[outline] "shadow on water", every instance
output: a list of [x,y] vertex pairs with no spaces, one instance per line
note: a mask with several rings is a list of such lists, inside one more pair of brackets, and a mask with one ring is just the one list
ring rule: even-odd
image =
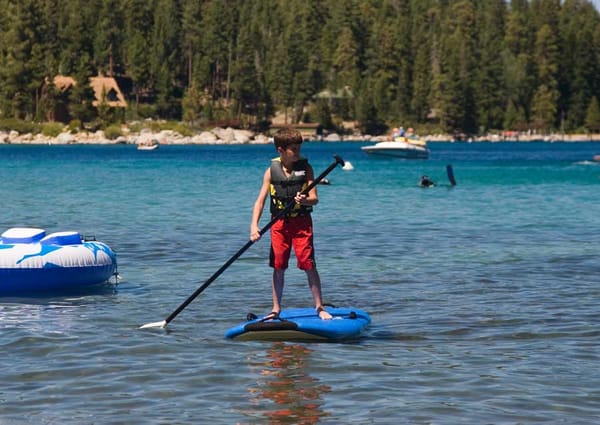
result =
[[56,302],[68,302],[90,296],[107,296],[116,295],[118,291],[118,284],[114,283],[101,283],[101,284],[78,288],[55,289],[44,291],[40,291],[33,293],[12,293],[5,296],[0,296],[0,301],[4,304],[26,304],[33,305],[37,304],[41,305],[50,304]]
[[402,333],[384,329],[374,329],[369,331],[362,336],[361,341],[365,342],[372,341],[424,341],[428,339],[426,336],[417,334]]

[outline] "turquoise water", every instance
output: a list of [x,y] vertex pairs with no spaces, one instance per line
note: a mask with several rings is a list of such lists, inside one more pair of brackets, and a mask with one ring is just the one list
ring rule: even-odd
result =
[[[130,146],[0,146],[1,203],[0,231],[17,226],[39,226],[49,231],[78,230],[108,244],[118,253],[120,284],[91,292],[39,297],[0,299],[0,424],[190,424],[194,423],[253,424],[279,423],[436,424],[594,423],[600,415],[600,314],[598,310],[600,266],[600,164],[589,161],[600,152],[600,143],[543,144],[435,143],[428,161],[370,158],[360,150],[361,143],[306,143],[303,149],[318,174],[339,155],[355,167],[349,172],[337,167],[328,177],[332,185],[319,186],[320,203],[314,214],[318,263],[326,302],[365,309],[374,321],[361,340],[345,344],[238,342],[226,340],[222,334],[250,313],[263,314],[270,310],[270,270],[267,266],[268,236],[254,245],[163,330],[139,330],[141,324],[163,320],[248,241],[251,209],[269,159],[276,155],[272,146],[163,146],[158,151],[141,152]],[[304,274],[291,267],[286,276],[285,307],[304,307],[312,305]],[[426,190],[416,185],[424,173],[439,184]],[[450,188],[444,167],[452,163],[458,185]]]

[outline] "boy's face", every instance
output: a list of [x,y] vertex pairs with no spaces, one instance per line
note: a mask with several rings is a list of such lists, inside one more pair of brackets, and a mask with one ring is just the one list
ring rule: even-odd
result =
[[277,148],[283,161],[290,162],[294,162],[300,159],[301,144],[291,144],[283,148]]

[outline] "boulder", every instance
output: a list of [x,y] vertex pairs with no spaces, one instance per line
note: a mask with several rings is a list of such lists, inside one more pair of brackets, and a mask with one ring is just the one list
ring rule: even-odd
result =
[[72,144],[77,142],[77,141],[74,135],[68,132],[62,132],[54,139],[54,143],[59,144]]

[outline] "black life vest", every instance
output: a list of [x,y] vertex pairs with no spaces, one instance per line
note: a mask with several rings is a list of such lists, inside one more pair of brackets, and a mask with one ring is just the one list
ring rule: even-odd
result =
[[[283,166],[279,157],[272,159],[270,168],[271,180],[270,190],[271,200],[270,211],[273,216],[284,210],[289,203],[294,201],[296,194],[304,189],[307,185],[307,175],[309,167],[307,158],[301,158],[293,164],[291,175],[287,177],[283,169]],[[312,206],[305,206],[296,204],[286,216],[293,217],[300,215],[309,215],[312,211]]]

